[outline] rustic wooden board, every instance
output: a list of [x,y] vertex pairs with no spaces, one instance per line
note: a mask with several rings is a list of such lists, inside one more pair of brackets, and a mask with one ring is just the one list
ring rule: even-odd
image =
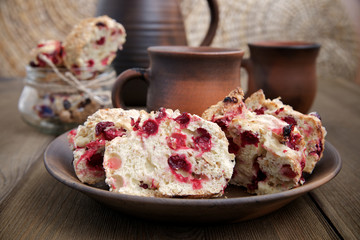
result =
[[340,234],[346,239],[358,239],[360,235],[360,177],[359,173],[360,167],[360,142],[359,138],[360,130],[360,88],[355,84],[338,79],[331,80],[320,82],[318,95],[312,110],[319,110],[323,123],[326,128],[328,133],[326,139],[332,143],[340,153],[342,160],[342,169],[336,178],[331,181],[327,184],[312,192],[312,196],[332,224],[338,229]]
[[1,113],[0,124],[1,128],[0,155],[0,239],[83,239],[96,238],[109,239],[114,238],[183,239],[187,238],[196,239],[298,239],[357,239],[360,234],[360,206],[359,201],[360,177],[358,173],[360,168],[360,150],[358,137],[360,133],[360,87],[351,83],[335,79],[319,83],[319,92],[313,107],[322,115],[323,122],[328,131],[327,139],[338,149],[343,161],[343,168],[337,177],[325,185],[294,201],[280,210],[258,219],[234,224],[198,225],[182,225],[147,221],[130,217],[109,209],[90,198],[56,181],[46,170],[43,164],[43,152],[46,146],[55,137],[39,133],[22,122],[17,109],[17,101],[22,88],[21,79],[12,80],[0,79],[0,109]]
[[1,161],[0,172],[0,203],[27,171],[32,164],[42,155],[45,148],[53,138],[52,136],[45,135],[38,132],[34,129],[30,127],[22,120],[17,106],[19,97],[22,89],[22,81],[19,79],[12,79],[0,81],[1,85],[0,90],[1,99],[0,104],[1,113],[0,122],[1,135],[0,142],[0,157]]
[[126,216],[105,207],[86,196],[58,182],[48,174],[40,158],[34,165],[5,201],[0,206],[0,223],[4,224],[0,235],[0,239],[51,239],[55,238],[64,239],[86,239],[95,238],[110,239],[120,237],[127,237],[131,239],[142,239],[146,238],[155,239],[235,239],[244,238],[248,239],[293,239],[297,238],[304,239],[308,238],[315,239],[336,239],[337,235],[324,218],[319,210],[308,196],[301,197],[278,211],[255,220],[233,224],[222,224],[202,226],[196,225],[181,225],[147,221]]

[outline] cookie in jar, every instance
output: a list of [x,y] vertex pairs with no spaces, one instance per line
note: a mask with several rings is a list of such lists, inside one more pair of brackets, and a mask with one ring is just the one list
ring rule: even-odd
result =
[[39,42],[35,48],[31,51],[29,63],[26,67],[26,76],[24,80],[25,86],[20,97],[18,106],[24,121],[45,133],[60,134],[83,123],[88,117],[99,109],[111,107],[111,91],[116,78],[116,73],[111,64],[118,49],[122,49],[126,35],[125,30],[121,24],[106,16],[85,19],[75,26],[64,41],[54,40],[44,40]]

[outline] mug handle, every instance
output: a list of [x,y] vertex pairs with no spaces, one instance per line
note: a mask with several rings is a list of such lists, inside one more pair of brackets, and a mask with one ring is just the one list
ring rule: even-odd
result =
[[246,71],[248,75],[248,87],[247,91],[245,95],[245,98],[249,97],[252,93],[254,93],[257,89],[255,85],[254,78],[253,63],[251,59],[252,58],[244,58],[241,63],[241,67],[243,67]]
[[219,21],[219,9],[218,4],[216,0],[207,0],[210,12],[210,24],[207,32],[203,40],[200,45],[201,46],[209,46],[212,42],[214,37],[215,37]]
[[140,68],[132,68],[122,72],[118,77],[115,82],[112,90],[112,101],[113,107],[126,109],[128,108],[124,103],[121,93],[122,90],[125,83],[134,79],[138,79],[139,78],[145,80],[145,82],[149,84],[149,75],[150,69]]

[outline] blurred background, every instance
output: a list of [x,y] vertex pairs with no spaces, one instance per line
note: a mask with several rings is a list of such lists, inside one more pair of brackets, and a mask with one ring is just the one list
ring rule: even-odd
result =
[[[282,0],[218,0],[220,11],[220,22],[212,46],[220,47],[243,48],[248,56],[248,42],[259,40],[302,40],[320,43],[322,47],[318,59],[318,79],[322,81],[331,78],[340,78],[360,85],[360,0],[294,0],[290,1]],[[28,62],[29,51],[42,39],[54,39],[63,40],[72,27],[82,19],[95,15],[98,4],[98,0],[34,0],[30,1],[22,0],[0,0],[0,77],[23,77],[25,73],[25,67]],[[198,46],[206,32],[210,19],[206,0],[179,0],[179,4],[183,17],[189,45]]]

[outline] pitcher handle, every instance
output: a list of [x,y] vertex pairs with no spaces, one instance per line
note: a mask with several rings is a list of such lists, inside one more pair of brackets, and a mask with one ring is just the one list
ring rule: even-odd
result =
[[122,90],[125,83],[134,79],[140,78],[144,80],[149,84],[149,75],[150,69],[140,68],[132,68],[126,70],[119,75],[114,84],[112,91],[112,101],[113,107],[118,108],[128,109],[128,108],[124,103],[122,95]]
[[210,11],[210,24],[207,32],[203,40],[200,45],[201,46],[209,46],[212,42],[216,34],[217,29],[219,21],[219,9],[218,4],[216,0],[207,0],[208,3]]

